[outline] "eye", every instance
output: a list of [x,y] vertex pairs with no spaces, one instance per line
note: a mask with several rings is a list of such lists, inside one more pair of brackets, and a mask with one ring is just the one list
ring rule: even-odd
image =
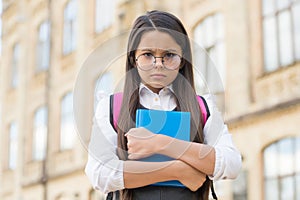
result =
[[166,58],[172,58],[176,56],[176,54],[172,53],[167,53],[163,56]]
[[150,53],[143,53],[145,54],[141,54],[144,56],[148,58],[150,58],[154,56]]

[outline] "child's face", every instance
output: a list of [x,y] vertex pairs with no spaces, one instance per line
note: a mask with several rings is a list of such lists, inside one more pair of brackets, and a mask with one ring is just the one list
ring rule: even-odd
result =
[[[138,61],[136,61],[137,69],[143,83],[150,88],[153,92],[157,93],[163,88],[171,84],[175,79],[179,71],[179,67],[181,59],[182,52],[181,48],[169,34],[164,32],[156,31],[150,31],[143,34],[140,42],[135,54],[135,58],[138,58]],[[139,66],[140,63],[145,62],[144,60],[149,60],[149,57],[154,58],[151,56],[160,57],[153,60],[157,61],[146,70]],[[165,66],[163,65],[161,57],[164,57]],[[169,69],[165,68],[168,67]]]

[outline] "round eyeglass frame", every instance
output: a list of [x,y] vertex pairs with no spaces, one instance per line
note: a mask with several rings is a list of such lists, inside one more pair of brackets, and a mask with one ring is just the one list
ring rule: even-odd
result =
[[152,56],[154,59],[153,63],[150,65],[149,64],[149,68],[151,66],[151,68],[147,69],[144,68],[140,66],[139,67],[138,60],[140,57],[145,55],[146,54],[142,54],[136,57],[135,60],[138,68],[144,71],[149,71],[155,68],[156,60],[157,58],[161,58],[162,60],[162,64],[165,69],[170,70],[175,70],[179,68],[181,64],[182,60],[182,57],[180,55],[173,53],[171,53],[179,57],[180,58],[180,62],[178,66],[175,68],[169,68],[164,65],[164,57],[166,56],[156,56],[152,55]]

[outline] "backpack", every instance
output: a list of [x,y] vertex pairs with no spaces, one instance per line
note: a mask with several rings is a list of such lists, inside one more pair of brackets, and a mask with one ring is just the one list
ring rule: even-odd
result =
[[[119,92],[121,93],[117,93],[110,95],[110,121],[111,125],[117,133],[117,124],[121,108],[123,93]],[[199,104],[202,116],[203,122],[203,128],[206,123],[208,118],[209,118],[210,114],[207,103],[203,97],[197,95],[197,100]],[[217,200],[217,197],[214,190],[213,181],[211,181],[211,190],[213,198]],[[112,199],[113,195],[113,192],[110,192],[107,197],[107,199]]]
[[[116,93],[110,96],[110,122],[113,128],[117,131],[116,129],[119,116],[121,108],[123,93]],[[202,96],[197,96],[197,100],[199,104],[202,115],[203,122],[203,126],[204,126],[210,114],[207,104],[205,100]]]

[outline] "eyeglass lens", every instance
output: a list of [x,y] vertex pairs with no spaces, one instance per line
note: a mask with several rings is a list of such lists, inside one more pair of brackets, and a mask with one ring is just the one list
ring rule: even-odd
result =
[[181,57],[179,55],[172,53],[168,53],[166,54],[162,57],[156,57],[153,55],[149,53],[148,53],[138,56],[136,59],[138,67],[144,70],[150,70],[155,67],[156,62],[160,62],[156,60],[159,59],[161,59],[161,61],[164,67],[168,69],[173,70],[177,69],[179,66],[181,61]]

